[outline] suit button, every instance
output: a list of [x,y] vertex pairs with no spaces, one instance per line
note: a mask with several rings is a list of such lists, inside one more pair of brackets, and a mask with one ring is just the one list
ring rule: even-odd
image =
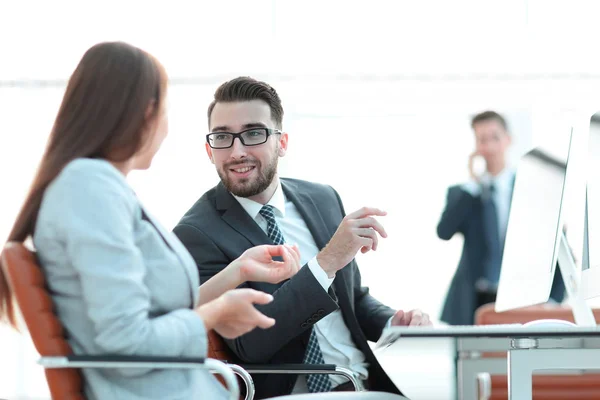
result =
[[312,318],[315,322],[316,321],[319,319],[319,315],[315,313],[316,314],[313,314]]
[[305,328],[309,325],[305,322],[304,322],[301,324],[301,328]]
[[305,321],[309,324],[313,324],[315,322],[312,317],[309,318]]
[[326,312],[322,309],[319,309],[317,312],[317,313],[319,316],[323,316],[325,313]]

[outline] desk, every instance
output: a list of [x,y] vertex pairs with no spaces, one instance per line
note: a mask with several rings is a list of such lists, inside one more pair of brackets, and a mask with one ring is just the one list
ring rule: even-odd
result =
[[[600,327],[571,327],[545,328],[532,326],[526,327],[518,325],[487,326],[411,327],[390,327],[384,331],[376,347],[376,354],[381,354],[396,343],[398,338],[427,338],[432,339],[455,338],[458,358],[457,385],[459,399],[469,400],[475,399],[476,387],[475,376],[479,372],[502,373],[506,371],[509,384],[509,400],[531,400],[532,372],[541,370],[545,373],[554,373],[567,369],[600,369]],[[467,350],[471,353],[479,351],[506,351],[508,355],[507,360],[478,358],[470,362],[465,358],[461,359]]]

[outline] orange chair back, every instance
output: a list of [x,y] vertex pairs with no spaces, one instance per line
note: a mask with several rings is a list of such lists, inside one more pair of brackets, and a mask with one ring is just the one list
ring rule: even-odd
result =
[[207,357],[230,363],[238,364],[239,360],[227,346],[224,341],[222,337],[212,330],[208,332],[208,352]]
[[[41,356],[63,356],[72,354],[72,350],[65,339],[65,333],[62,325],[55,314],[52,300],[47,289],[44,276],[35,255],[21,243],[9,242],[5,246],[0,258],[3,270],[19,307],[36,349]],[[82,386],[83,382],[79,369],[46,369],[45,372],[52,398],[64,400],[84,400]]]
[[[541,319],[559,319],[574,322],[572,311],[570,307],[547,305],[538,305],[497,313],[494,308],[496,304],[490,303],[482,306],[477,309],[475,315],[475,325],[501,324],[520,323],[525,323]],[[594,316],[596,321],[600,321],[600,309],[593,309]]]

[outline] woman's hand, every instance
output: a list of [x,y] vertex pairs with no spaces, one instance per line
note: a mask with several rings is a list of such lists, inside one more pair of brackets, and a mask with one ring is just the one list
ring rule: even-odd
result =
[[[290,246],[285,245],[264,245],[251,248],[245,251],[239,258],[234,261],[237,265],[239,269],[242,282],[250,281],[259,282],[266,282],[274,284],[278,283],[291,277],[296,274],[301,267],[300,262],[300,253],[297,245]],[[283,261],[274,261],[273,257],[280,256]]]
[[229,339],[235,338],[249,332],[257,327],[264,329],[270,328],[275,324],[275,320],[266,316],[258,311],[253,304],[266,304],[272,301],[273,297],[269,294],[251,289],[235,289],[226,292],[216,299],[202,305],[195,310],[204,322],[206,330],[213,329],[222,336]]

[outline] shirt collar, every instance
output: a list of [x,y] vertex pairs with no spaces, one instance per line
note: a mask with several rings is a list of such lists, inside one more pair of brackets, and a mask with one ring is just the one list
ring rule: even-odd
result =
[[[285,217],[285,203],[286,199],[282,188],[280,180],[272,197],[266,204],[273,206],[275,214],[281,217]],[[263,206],[263,205],[255,201],[248,198],[240,197],[236,196],[232,194],[235,199],[239,202],[242,208],[255,220]]]
[[511,189],[513,184],[514,175],[514,171],[507,167],[502,170],[502,172],[494,177],[492,177],[487,171],[481,179],[481,183],[486,186],[493,184],[495,185],[496,189],[502,191]]

